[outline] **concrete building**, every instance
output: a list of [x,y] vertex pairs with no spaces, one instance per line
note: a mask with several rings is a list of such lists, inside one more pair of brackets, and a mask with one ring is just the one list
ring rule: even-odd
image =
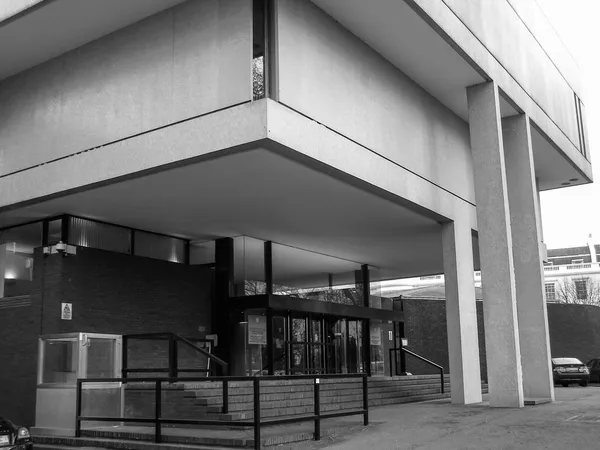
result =
[[[534,1],[326,0],[102,0],[9,0],[0,5],[0,216],[4,284],[0,320],[0,396],[14,415],[29,423],[35,406],[37,336],[71,332],[124,334],[161,331],[218,336],[216,352],[236,374],[361,371],[379,375],[387,346],[396,345],[395,328],[405,318],[379,295],[379,281],[444,273],[446,281],[448,340],[453,403],[466,404],[481,401],[473,271],[482,271],[486,351],[491,406],[522,407],[525,397],[553,399],[542,265],[545,254],[539,210],[538,191],[591,182],[583,92],[574,61]],[[40,367],[42,383],[45,375],[66,374],[55,367]],[[331,347],[345,357],[333,362],[324,356]]]

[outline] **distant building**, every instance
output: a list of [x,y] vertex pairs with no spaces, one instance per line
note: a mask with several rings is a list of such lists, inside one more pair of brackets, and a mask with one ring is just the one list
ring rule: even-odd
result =
[[[551,302],[595,304],[600,304],[600,244],[596,244],[591,234],[586,245],[582,246],[553,249],[548,249],[548,256],[547,261],[544,265],[544,274],[546,301]],[[381,296],[400,298],[427,299],[445,299],[444,286],[444,276],[439,274],[391,281],[382,283],[381,290]],[[477,270],[474,274],[474,281],[476,288],[476,296],[478,300],[482,299],[481,289],[481,272]]]

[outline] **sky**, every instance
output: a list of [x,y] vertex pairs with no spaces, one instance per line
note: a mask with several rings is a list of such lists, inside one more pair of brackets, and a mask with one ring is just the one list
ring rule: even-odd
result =
[[585,245],[589,234],[593,234],[594,240],[600,244],[600,83],[600,28],[597,21],[600,16],[600,0],[536,0],[579,66],[584,90],[582,101],[585,105],[591,158],[594,171],[595,184],[559,189],[541,193],[542,220],[544,233],[544,241],[549,248],[554,248]]

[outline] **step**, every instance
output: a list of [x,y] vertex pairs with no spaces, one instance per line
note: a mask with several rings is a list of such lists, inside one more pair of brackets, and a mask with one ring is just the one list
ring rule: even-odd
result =
[[221,438],[209,438],[177,437],[181,439],[170,439],[174,436],[163,436],[163,443],[159,444],[152,442],[154,436],[149,434],[148,439],[128,439],[120,438],[118,433],[111,437],[85,437],[77,438],[73,437],[39,436],[34,436],[34,447],[36,450],[48,445],[53,449],[65,449],[72,450],[75,448],[96,448],[120,450],[178,450],[182,449],[197,450],[208,450],[242,448],[252,448],[255,440],[251,439],[238,440]]

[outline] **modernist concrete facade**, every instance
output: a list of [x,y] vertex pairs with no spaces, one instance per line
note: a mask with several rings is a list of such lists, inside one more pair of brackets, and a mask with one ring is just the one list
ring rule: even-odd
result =
[[[331,306],[326,312],[360,320],[366,371],[377,370],[368,338],[374,328],[382,333],[392,315],[374,288],[380,280],[445,273],[448,299],[447,320],[453,403],[471,403],[481,401],[473,270],[482,271],[487,365],[492,406],[523,406],[524,397],[553,398],[542,266],[545,255],[537,192],[592,181],[585,129],[584,96],[575,64],[534,1],[320,0],[140,0],[92,2],[11,0],[0,9],[0,224],[8,235],[21,224],[43,222],[40,243],[28,245],[26,253],[52,243],[52,226],[68,245],[128,253],[131,258],[151,257],[215,269],[208,319],[199,320],[198,330],[219,335],[219,353],[243,373],[247,355],[240,356],[234,327],[248,322],[248,314],[267,316],[268,338],[277,339],[276,312],[320,314],[321,309],[297,293],[357,284],[367,287],[350,311]],[[129,244],[116,245],[117,234],[71,218],[125,226]],[[87,297],[73,300],[74,310],[80,302],[103,302],[101,286]],[[170,239],[167,256],[145,231]],[[267,361],[272,373],[278,351],[271,342]],[[21,236],[1,241],[15,255]],[[249,283],[259,287],[261,299],[247,300]],[[60,312],[42,308],[40,321]],[[45,271],[48,259],[32,268]],[[37,301],[44,304],[44,282]],[[144,315],[143,301],[135,306]]]

